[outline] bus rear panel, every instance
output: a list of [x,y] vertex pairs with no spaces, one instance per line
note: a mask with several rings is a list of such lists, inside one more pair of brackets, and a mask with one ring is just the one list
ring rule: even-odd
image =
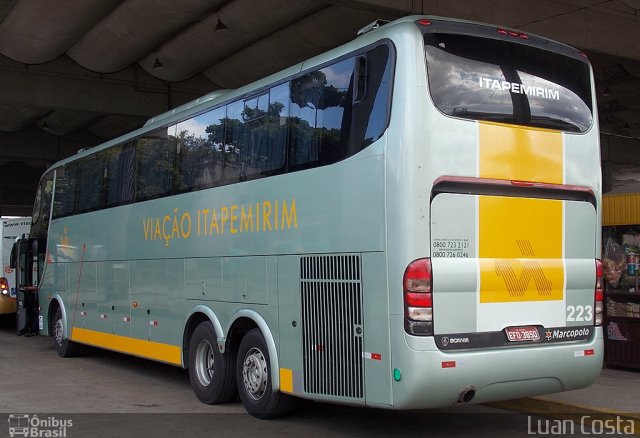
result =
[[[603,358],[601,265],[599,260],[600,190],[599,149],[590,65],[579,51],[531,35],[495,27],[430,19],[415,21],[424,39],[425,82],[407,91],[427,101],[415,103],[416,131],[410,152],[389,152],[388,219],[389,234],[390,300],[402,289],[402,308],[391,309],[393,368],[401,378],[394,382],[394,405],[398,408],[437,406],[467,401],[481,402],[564,391],[587,386],[599,375]],[[395,206],[404,214],[392,213]],[[398,253],[403,262],[393,260]]]

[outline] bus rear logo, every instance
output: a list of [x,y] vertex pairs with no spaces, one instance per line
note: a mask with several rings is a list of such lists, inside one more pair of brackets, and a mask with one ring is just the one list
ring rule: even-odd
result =
[[561,259],[549,258],[536,258],[531,242],[527,240],[517,240],[517,246],[522,258],[488,258],[480,260],[481,278],[481,302],[486,303],[559,300],[563,299],[563,288],[564,269]]
[[547,279],[543,270],[538,261],[530,260],[524,262],[522,271],[520,277],[517,276],[513,267],[509,260],[503,260],[499,259],[495,261],[496,275],[502,277],[506,286],[508,292],[511,297],[523,297],[532,279],[535,283],[538,294],[542,297],[551,295],[552,291],[552,282]]

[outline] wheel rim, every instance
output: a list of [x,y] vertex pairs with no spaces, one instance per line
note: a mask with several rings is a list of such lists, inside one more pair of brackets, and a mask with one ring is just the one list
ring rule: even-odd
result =
[[55,324],[54,329],[54,335],[55,341],[57,345],[62,345],[63,339],[64,330],[63,329],[63,324],[62,319],[58,319]]
[[206,340],[201,340],[197,347],[195,363],[196,374],[199,381],[202,386],[207,386],[211,384],[214,373],[214,352],[210,343]]
[[244,386],[247,394],[254,400],[259,400],[265,393],[268,381],[268,375],[267,362],[263,353],[257,348],[251,348],[246,355],[243,364],[243,370],[242,370]]

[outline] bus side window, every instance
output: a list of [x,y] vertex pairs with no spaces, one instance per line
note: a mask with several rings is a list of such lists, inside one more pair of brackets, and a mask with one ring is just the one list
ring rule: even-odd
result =
[[76,190],[77,184],[78,162],[73,162],[61,167],[56,170],[56,185],[54,203],[53,214],[54,218],[64,217],[73,214],[75,203]]
[[359,71],[357,84],[361,84],[361,76],[366,75],[366,90],[357,92],[362,94],[362,99],[354,101],[353,109],[351,137],[349,147],[349,155],[355,154],[381,137],[388,124],[391,92],[391,72],[392,66],[389,47],[384,44],[366,52],[367,62],[360,68],[365,68],[366,72]]
[[134,188],[135,148],[135,144],[131,142],[124,145],[119,145],[108,149],[104,151],[104,179],[102,201],[104,208],[112,207],[127,204],[132,200]]
[[241,159],[240,155],[245,146],[245,137],[243,117],[244,105],[243,100],[227,104],[227,114],[225,139],[223,149],[224,158],[223,171],[223,180],[224,184],[234,183],[242,180],[243,171]]
[[77,177],[78,181],[77,198],[76,196],[74,213],[93,211],[100,208],[101,204],[101,199],[104,171],[104,160],[105,154],[99,153],[90,156],[81,160]]
[[346,146],[342,141],[342,131],[350,129],[350,120],[345,119],[345,108],[351,105],[352,93],[350,88],[354,70],[355,58],[350,58],[295,79],[291,83],[291,130],[289,164],[292,169],[320,166],[336,162],[346,157]]
[[226,107],[220,107],[179,123],[177,126],[176,135],[178,143],[178,150],[176,184],[176,192],[182,192],[213,187],[221,184],[224,159],[224,126],[226,115]]
[[389,116],[392,66],[389,46],[383,44],[355,57],[349,58],[292,80],[290,102],[291,114],[290,142],[288,163],[291,170],[325,165],[337,162],[355,154],[381,137],[388,124]]
[[34,209],[32,217],[32,222],[31,233],[34,237],[41,238],[46,238],[49,224],[53,186],[54,171],[51,171],[43,177],[37,190],[34,205]]
[[266,171],[274,173],[284,170],[286,147],[287,149],[288,133],[289,105],[289,83],[285,83],[274,87],[270,91],[270,97],[268,113],[269,124],[268,126],[267,155],[269,158],[269,165]]
[[171,127],[166,127],[147,134],[139,139],[136,144],[136,184],[135,195],[136,201],[156,198],[172,194],[174,175],[174,169],[177,147],[175,136],[175,125]]
[[240,157],[242,164],[242,178],[243,180],[256,178],[268,172],[270,167],[270,160],[268,154],[268,140],[269,120],[268,116],[269,98],[269,93],[263,94],[244,101],[244,108],[242,114],[242,144],[240,150]]

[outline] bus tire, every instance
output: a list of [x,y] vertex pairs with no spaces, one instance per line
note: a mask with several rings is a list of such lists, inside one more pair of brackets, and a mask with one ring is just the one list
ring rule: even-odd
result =
[[189,373],[191,385],[196,396],[200,401],[206,404],[216,404],[230,402],[235,394],[236,386],[233,355],[231,353],[221,354],[217,346],[217,338],[215,330],[210,322],[206,321],[197,326],[190,340],[189,347]]
[[272,373],[268,348],[260,329],[254,328],[245,335],[240,344],[237,358],[236,371],[236,376],[240,398],[247,412],[254,417],[264,419],[278,417],[286,414],[291,411],[293,398],[285,393],[272,391]]
[[64,322],[61,309],[57,307],[54,319],[53,331],[54,345],[58,356],[65,358],[78,356],[79,351],[79,344],[69,340],[68,338],[64,338]]

